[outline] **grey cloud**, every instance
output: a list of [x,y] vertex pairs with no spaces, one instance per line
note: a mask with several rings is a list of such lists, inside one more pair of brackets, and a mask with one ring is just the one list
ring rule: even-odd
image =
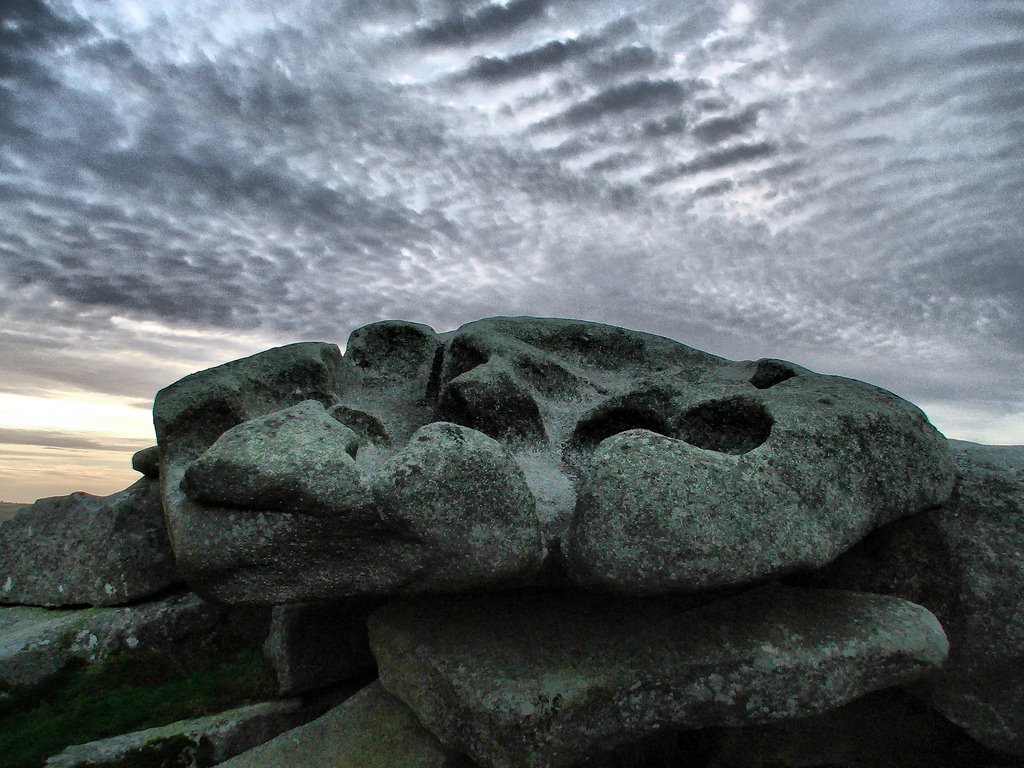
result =
[[756,104],[748,107],[737,114],[711,118],[703,121],[694,126],[692,132],[695,138],[706,144],[715,144],[748,133],[757,125],[760,109]]
[[[21,51],[46,46],[61,39],[78,35],[88,29],[88,25],[66,19],[55,13],[41,0],[6,0],[0,11],[0,56],[9,56],[12,51]],[[5,65],[0,70],[0,74],[10,74]]]
[[746,162],[765,158],[778,154],[779,148],[776,143],[769,141],[761,141],[752,143],[737,144],[723,149],[711,151],[697,156],[691,160],[660,169],[644,177],[644,182],[652,187],[687,176],[707,171],[716,170]]
[[[334,14],[301,0],[234,30],[238,40],[216,40],[187,0],[151,28],[120,27],[112,15],[99,36],[88,20],[3,50],[18,57],[18,75],[0,80],[0,286],[0,338],[6,367],[0,390],[26,394],[75,388],[140,399],[186,372],[302,337],[342,342],[354,326],[389,316],[419,320],[444,330],[495,313],[575,315],[663,333],[732,357],[780,356],[953,403],[1024,405],[1017,374],[1024,362],[1020,211],[1024,206],[1021,106],[1010,4],[904,4],[890,13],[851,3],[758,2],[750,36],[728,42],[752,61],[733,76],[714,76],[729,53],[700,41],[723,25],[728,2],[688,6],[652,0],[619,17],[619,5],[602,2],[512,2],[350,3]],[[474,72],[489,97],[459,101],[439,71]],[[646,73],[602,72],[591,65],[617,47]],[[656,185],[708,171],[696,194]],[[701,51],[683,62],[694,81],[677,80],[675,57]],[[655,170],[641,183],[616,183],[639,168]],[[530,74],[555,72],[558,82],[530,85]],[[102,3],[81,0],[73,8],[102,15]],[[538,113],[556,117],[525,130]],[[739,189],[721,206],[714,197]]]
[[80,435],[40,430],[17,429],[0,427],[0,444],[19,445],[31,445],[55,448],[82,450],[95,450],[120,453],[131,453],[149,445],[149,440],[117,440],[101,441]]
[[641,126],[641,131],[645,136],[653,138],[660,138],[677,134],[681,134],[685,133],[688,127],[688,121],[684,115],[678,114],[674,114],[662,118],[649,120],[644,121]]
[[654,80],[644,78],[620,85],[611,86],[583,101],[573,105],[557,116],[541,123],[537,127],[541,129],[562,126],[575,127],[598,120],[607,115],[639,110],[656,109],[677,106],[703,84],[696,81]]
[[719,179],[694,191],[694,196],[698,198],[711,197],[717,196],[734,189],[735,183],[730,179]]
[[606,157],[589,165],[588,170],[594,172],[603,172],[614,171],[624,167],[638,164],[643,158],[642,153],[632,152],[617,152]]
[[638,44],[632,44],[614,50],[602,57],[596,59],[588,65],[587,70],[590,77],[599,80],[606,80],[614,78],[619,78],[654,69],[664,62],[664,56],[649,46]]
[[474,80],[486,82],[506,82],[535,75],[541,72],[558,67],[573,58],[581,56],[598,45],[597,41],[585,39],[572,39],[564,41],[554,40],[535,48],[505,57],[475,57],[466,70],[458,75],[456,79]]
[[964,64],[988,67],[994,64],[1000,65],[1009,64],[1019,67],[1024,58],[1024,41],[1016,40],[976,45],[968,48],[959,55]]
[[672,26],[666,35],[666,43],[670,45],[686,44],[699,40],[714,30],[720,25],[722,18],[721,8],[711,3],[703,3],[695,10],[690,13],[686,18]]
[[470,13],[455,12],[439,20],[427,23],[416,28],[413,37],[418,44],[429,47],[451,46],[456,47],[468,45],[480,40],[506,34],[543,15],[548,4],[548,0],[512,0],[506,4],[490,3]]

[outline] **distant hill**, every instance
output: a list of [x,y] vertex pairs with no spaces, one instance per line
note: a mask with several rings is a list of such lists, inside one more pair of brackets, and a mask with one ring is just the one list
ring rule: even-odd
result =
[[16,515],[14,514],[24,507],[30,506],[30,503],[12,502],[0,502],[0,521],[5,521]]

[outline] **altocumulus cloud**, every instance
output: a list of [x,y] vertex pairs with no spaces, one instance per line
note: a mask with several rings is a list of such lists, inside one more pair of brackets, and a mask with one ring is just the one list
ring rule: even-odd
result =
[[0,268],[3,363],[0,393],[100,392],[141,401],[187,370],[301,337],[342,341],[353,327],[384,317],[407,317],[445,329],[482,315],[510,313],[580,316],[659,332],[728,356],[787,356],[812,367],[868,378],[922,403],[948,433],[981,439],[1024,442],[1024,266],[1024,156],[1024,13],[1018,3],[906,3],[884,8],[850,2],[614,2],[565,0],[347,2],[327,11],[314,2],[19,0],[0,7]]

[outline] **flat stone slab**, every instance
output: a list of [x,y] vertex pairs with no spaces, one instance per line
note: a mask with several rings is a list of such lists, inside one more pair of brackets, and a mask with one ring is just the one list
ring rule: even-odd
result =
[[938,616],[950,639],[950,655],[941,672],[915,688],[916,693],[983,745],[1024,757],[1024,446],[989,446],[958,441],[949,441],[958,471],[958,484],[949,502],[937,509],[885,526],[812,579],[825,586],[865,590],[902,597],[925,605]]
[[567,593],[530,592],[394,601],[370,617],[370,637],[383,686],[405,702],[440,741],[491,768],[566,766],[667,728],[690,729],[721,725],[738,726],[803,716],[832,709],[873,690],[913,680],[942,664],[949,646],[939,622],[925,608],[899,599],[852,592],[792,589],[772,585],[695,608],[681,597],[630,599]]
[[213,605],[190,592],[135,606],[62,610],[15,606],[0,608],[0,691],[10,687],[38,685],[73,662],[97,663],[113,656],[153,652],[167,654],[186,662],[191,654],[202,653],[206,647],[241,647],[258,642],[267,633],[269,612]]
[[124,768],[128,766],[189,766],[193,768],[208,768],[267,741],[284,731],[295,727],[322,713],[324,705],[293,699],[248,705],[205,717],[179,721],[166,725],[69,747],[46,761],[45,768]]
[[40,499],[0,526],[0,603],[46,606],[117,605],[140,600],[181,582],[165,528],[158,481],[144,478],[123,491],[104,497],[78,492],[65,496]]
[[319,718],[283,734],[222,764],[226,768],[398,768],[472,768],[472,764],[465,758],[443,747],[417,721],[412,712],[375,682]]

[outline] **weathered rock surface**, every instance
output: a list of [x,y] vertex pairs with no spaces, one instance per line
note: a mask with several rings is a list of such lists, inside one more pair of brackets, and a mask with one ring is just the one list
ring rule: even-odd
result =
[[430,590],[460,590],[520,583],[531,578],[543,559],[541,531],[533,499],[519,466],[498,442],[480,432],[451,423],[442,422],[426,425],[413,434],[406,448],[394,455],[371,480],[384,525],[419,544],[417,567],[427,571],[419,583]]
[[0,608],[0,692],[15,686],[36,686],[74,662],[96,663],[115,656],[153,653],[171,655],[187,666],[189,658],[222,649],[245,647],[266,637],[269,618],[265,610],[234,608],[210,604],[190,592],[131,607],[91,608],[76,610],[57,610],[17,606]]
[[187,467],[180,486],[189,498],[200,504],[224,507],[300,513],[306,511],[327,516],[360,516],[365,524],[374,518],[370,493],[353,459],[359,440],[357,434],[331,417],[320,402],[311,400],[243,423],[223,433],[213,445]]
[[295,699],[248,705],[216,714],[69,747],[46,761],[45,768],[128,768],[136,766],[188,766],[192,768],[209,768],[271,739],[283,732],[296,727],[321,714],[327,706],[320,702],[306,702]]
[[1000,447],[950,441],[960,480],[950,502],[939,509],[899,521],[876,532],[828,568],[812,577],[816,583],[895,595],[923,604],[937,615],[950,639],[950,655],[941,672],[914,688],[914,692],[986,746],[1024,756],[1024,446]]
[[285,696],[303,693],[372,673],[376,665],[368,643],[367,618],[376,603],[364,599],[274,606],[270,630],[262,651],[276,672],[279,694]]
[[[828,563],[878,526],[946,500],[952,487],[951,463],[943,439],[913,405],[859,382],[801,372],[764,391],[744,379],[730,387],[705,381],[703,390],[720,389],[712,398],[688,382],[658,394],[676,402],[660,411],[666,428],[628,430],[601,441],[583,473],[569,536],[568,565],[578,581],[595,587],[632,592],[692,591],[748,582]],[[687,396],[694,405],[682,407]]]
[[[396,338],[414,342],[416,354],[389,356],[380,351],[388,326],[356,336],[353,365],[341,360],[336,349],[322,344],[291,345],[189,377],[158,394],[154,412],[164,463],[162,494],[180,565],[195,589],[214,599],[237,603],[289,602],[436,589],[476,588],[530,579],[543,555],[534,503],[518,466],[497,442],[471,429],[438,423],[415,430],[396,451],[391,437],[408,433],[416,404],[386,426],[371,413],[339,402],[339,394],[355,387],[385,387],[366,398],[379,406],[427,388],[426,382],[412,386],[401,377],[421,353],[429,370],[437,343],[415,329]],[[391,368],[363,372],[374,360]]]
[[826,711],[871,691],[915,679],[943,663],[948,643],[935,617],[920,606],[898,599],[852,592],[805,590],[769,586],[696,608],[684,597],[635,599],[549,593],[420,598],[390,602],[370,618],[370,637],[384,687],[403,700],[442,742],[488,767],[564,766],[663,729],[761,723]]
[[268,768],[282,766],[293,768],[437,768],[473,768],[468,760],[444,748],[419,724],[411,711],[382,688],[379,683],[374,683],[318,719],[283,734],[224,763],[224,768]]
[[42,499],[0,526],[0,603],[51,606],[87,605],[106,606],[132,602],[164,590],[180,581],[164,525],[158,483],[144,477],[127,489],[106,497],[80,493]]
[[[589,588],[630,593],[693,591],[756,581],[829,562],[878,526],[945,501],[954,475],[945,442],[916,407],[882,390],[850,379],[822,376],[782,361],[731,362],[660,337],[592,323],[534,318],[490,318],[439,336],[423,324],[380,322],[352,332],[344,359],[333,345],[310,343],[278,348],[188,377],[158,393],[154,414],[161,455],[163,501],[179,566],[195,590],[216,599],[233,602],[289,602],[331,599],[351,595],[470,589],[535,580],[574,581]],[[420,523],[456,499],[442,474],[404,477],[400,486],[387,480],[396,468],[413,462],[425,435],[454,456],[437,422],[453,423],[509,494],[502,506],[487,477],[459,474],[460,495],[486,500],[472,528],[434,534]],[[539,524],[547,556],[539,570],[534,549]],[[532,500],[522,494],[511,464],[517,464]],[[505,453],[500,455],[478,433],[498,441]]]
[[136,452],[132,458],[132,468],[147,477],[155,479],[159,478],[160,458],[159,447],[155,445]]

